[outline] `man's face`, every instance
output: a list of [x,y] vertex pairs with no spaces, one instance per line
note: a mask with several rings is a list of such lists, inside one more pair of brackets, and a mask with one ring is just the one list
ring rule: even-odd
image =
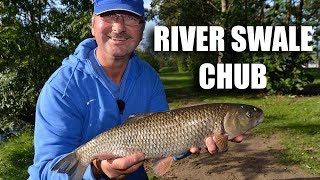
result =
[[144,27],[144,23],[141,23],[141,17],[126,11],[112,11],[108,12],[95,16],[92,23],[92,34],[96,39],[98,46],[97,53],[98,57],[105,58],[125,58],[129,57],[141,41]]

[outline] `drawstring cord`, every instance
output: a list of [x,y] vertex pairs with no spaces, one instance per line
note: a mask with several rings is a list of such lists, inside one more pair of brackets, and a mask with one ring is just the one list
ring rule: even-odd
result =
[[72,77],[73,77],[77,67],[80,61],[78,60],[77,59],[77,63],[73,70],[71,75],[70,78],[69,78],[66,86],[63,93],[62,99],[66,96],[66,92],[69,85],[71,81]]

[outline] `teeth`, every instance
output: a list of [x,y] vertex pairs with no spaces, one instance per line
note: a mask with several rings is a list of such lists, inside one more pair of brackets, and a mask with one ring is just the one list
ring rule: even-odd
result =
[[112,40],[119,41],[124,41],[128,39],[122,39],[112,38]]

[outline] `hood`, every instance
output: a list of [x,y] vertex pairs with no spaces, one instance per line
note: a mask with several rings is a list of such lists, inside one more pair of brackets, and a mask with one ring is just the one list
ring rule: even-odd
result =
[[69,57],[64,59],[62,63],[63,65],[67,65],[73,68],[87,73],[92,75],[92,71],[90,70],[89,63],[89,56],[90,52],[94,50],[97,46],[96,40],[93,38],[88,38],[90,39],[86,39],[80,43],[73,54],[69,55]]

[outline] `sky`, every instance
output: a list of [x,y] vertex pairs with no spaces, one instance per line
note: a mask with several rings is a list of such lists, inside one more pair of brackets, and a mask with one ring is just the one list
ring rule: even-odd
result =
[[[146,38],[147,33],[146,33],[149,29],[154,28],[155,24],[156,25],[154,21],[148,21],[147,20],[145,29],[144,31],[142,43],[143,42],[147,39]],[[145,0],[144,3],[145,8],[149,8],[148,9],[150,8],[150,4],[152,0]],[[140,47],[142,46],[138,47],[138,48],[142,48]],[[142,44],[141,42],[140,45]]]
[[[155,25],[156,24],[152,21],[148,21],[146,24],[146,29],[149,28],[153,28]],[[145,8],[150,9],[150,4],[152,0],[145,0],[144,3]]]
[[145,0],[144,3],[145,8],[150,8],[150,4],[152,0]]
[[[146,29],[151,28],[153,28],[155,25],[156,24],[152,21],[148,21],[146,24]],[[145,8],[149,9],[150,8],[150,4],[152,0],[145,0],[144,3]]]

